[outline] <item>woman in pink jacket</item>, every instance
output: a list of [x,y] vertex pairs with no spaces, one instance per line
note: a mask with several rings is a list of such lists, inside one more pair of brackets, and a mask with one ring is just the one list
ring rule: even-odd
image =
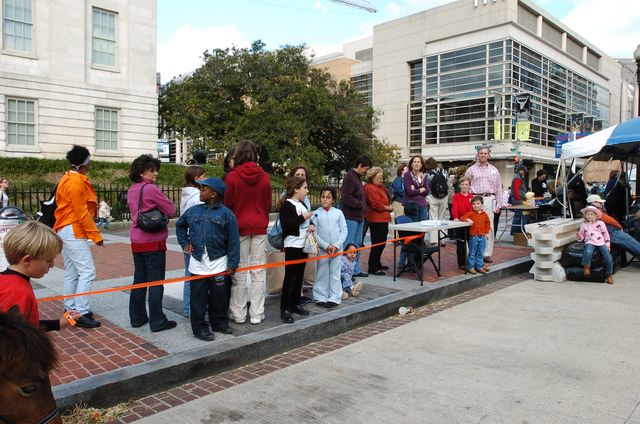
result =
[[[132,162],[129,177],[134,184],[128,190],[127,201],[131,214],[131,222],[130,237],[134,263],[134,284],[161,280],[165,278],[167,228],[152,233],[143,231],[138,225],[137,221],[139,212],[146,212],[156,208],[169,217],[173,216],[175,209],[173,204],[155,184],[161,162],[150,155],[141,155]],[[148,288],[149,294],[149,315],[147,312],[145,303],[147,295],[147,288],[133,289],[130,295],[129,310],[131,326],[135,328],[143,326],[148,322],[152,332],[156,332],[176,328],[176,322],[168,320],[163,311],[162,303],[164,287],[160,285]]]

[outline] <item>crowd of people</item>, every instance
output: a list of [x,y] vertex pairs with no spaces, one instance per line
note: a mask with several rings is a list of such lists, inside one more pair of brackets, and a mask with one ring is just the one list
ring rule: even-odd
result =
[[[382,259],[392,219],[405,215],[413,221],[450,219],[469,222],[470,227],[453,229],[458,267],[466,273],[489,273],[500,209],[506,204],[519,205],[531,189],[535,197],[553,205],[555,184],[548,182],[546,171],[541,168],[528,186],[527,167],[516,165],[508,196],[503,196],[502,176],[490,162],[490,147],[480,146],[476,162],[445,170],[432,158],[412,156],[408,163],[400,163],[389,189],[385,184],[385,171],[366,156],[357,156],[352,168],[345,173],[339,194],[330,186],[320,189],[319,207],[313,211],[308,192],[308,170],[301,164],[288,173],[277,209],[285,261],[280,300],[280,317],[283,323],[295,323],[295,316],[310,315],[304,304],[314,302],[318,307],[335,308],[348,298],[358,296],[365,287],[360,278],[385,275],[389,267]],[[185,277],[201,276],[185,282],[183,292],[183,314],[190,319],[193,336],[207,342],[215,339],[214,332],[232,333],[229,322],[259,324],[265,319],[266,277],[267,233],[273,201],[269,175],[259,166],[257,146],[249,140],[242,140],[225,155],[223,178],[210,178],[202,166],[190,165],[185,170],[176,235],[184,254]],[[87,176],[92,158],[87,148],[75,145],[67,154],[70,167],[59,182],[55,195],[57,205],[53,229],[32,221],[11,232],[4,245],[10,268],[0,277],[12,284],[2,285],[3,290],[13,290],[14,296],[2,296],[1,309],[6,310],[19,293],[24,298],[17,302],[29,320],[48,329],[58,329],[68,321],[40,323],[33,296],[25,291],[30,278],[38,278],[48,271],[59,251],[65,260],[64,295],[90,292],[96,272],[89,244],[104,246],[99,227],[109,228],[110,204],[99,200]],[[176,207],[155,183],[162,163],[150,155],[140,155],[130,166],[127,202],[131,214],[130,239],[134,268],[133,283],[142,287],[131,290],[129,301],[130,324],[134,329],[148,324],[151,332],[170,330],[178,325],[163,313],[163,285],[147,286],[143,283],[164,280],[169,218],[175,215]],[[592,251],[598,248],[606,259],[610,245],[617,245],[640,258],[640,242],[623,230],[620,221],[624,214],[618,207],[629,194],[624,174],[612,173],[604,192],[605,199],[594,193],[587,197],[585,185],[579,177],[570,177],[567,189],[571,209],[584,213],[585,221],[577,239],[586,242],[584,272],[588,275]],[[92,314],[89,296],[75,296],[64,300],[66,314],[78,327],[95,328],[101,325]],[[308,255],[322,256],[314,262],[312,297],[304,296],[303,285]],[[371,239],[366,271],[360,266],[360,253],[367,231]],[[7,178],[0,178],[0,202],[8,206]],[[434,246],[443,241],[432,231],[428,240]],[[28,248],[17,241],[17,237],[35,240]],[[606,261],[608,282],[612,282],[610,262]],[[407,258],[401,254],[398,266],[402,270]],[[250,272],[236,271],[249,266]],[[525,222],[514,219],[515,226]]]

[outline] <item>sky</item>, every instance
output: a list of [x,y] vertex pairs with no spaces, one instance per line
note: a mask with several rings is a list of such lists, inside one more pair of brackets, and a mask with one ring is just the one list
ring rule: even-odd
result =
[[[176,76],[194,70],[202,64],[202,52],[216,48],[247,47],[255,40],[262,40],[268,49],[274,49],[284,45],[297,45],[304,44],[317,56],[341,51],[343,43],[371,35],[373,26],[414,13],[451,2],[451,0],[369,0],[369,5],[377,9],[376,14],[327,0],[157,0],[158,16],[158,50],[157,67],[164,83]],[[640,41],[640,0],[532,0],[540,7],[608,55],[617,58],[631,58]]]

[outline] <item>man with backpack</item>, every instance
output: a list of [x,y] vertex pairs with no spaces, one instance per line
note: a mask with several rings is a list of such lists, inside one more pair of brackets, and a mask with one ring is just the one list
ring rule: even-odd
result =
[[[439,168],[435,159],[430,157],[425,162],[425,166],[429,180],[430,193],[427,197],[427,201],[429,205],[429,217],[433,220],[444,220],[448,207],[448,194],[449,190],[448,183],[448,174],[444,169]],[[438,232],[432,230],[429,234],[431,244],[438,244]],[[445,245],[443,240],[442,246]]]

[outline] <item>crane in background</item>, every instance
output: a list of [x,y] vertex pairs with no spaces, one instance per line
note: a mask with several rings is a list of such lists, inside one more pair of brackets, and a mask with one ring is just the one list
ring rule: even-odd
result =
[[376,13],[377,9],[370,6],[368,1],[366,0],[329,0],[331,1],[360,9],[372,13]]

